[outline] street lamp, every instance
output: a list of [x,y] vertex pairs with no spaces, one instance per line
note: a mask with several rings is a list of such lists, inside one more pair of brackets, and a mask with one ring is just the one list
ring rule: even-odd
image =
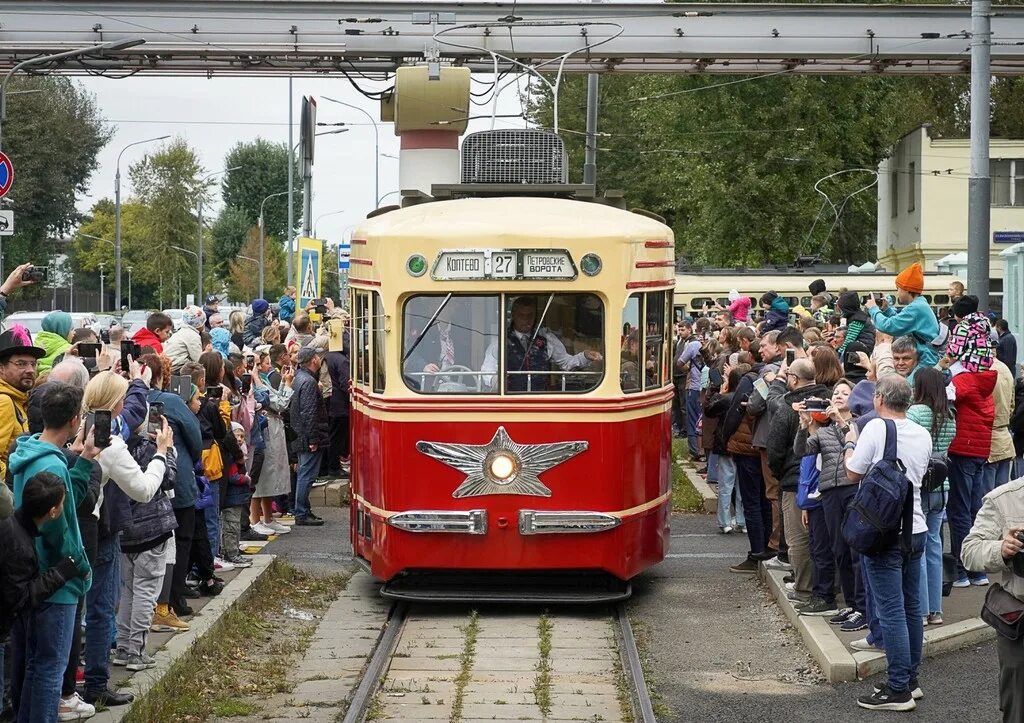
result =
[[127,308],[130,310],[132,307],[132,265],[127,266],[128,278],[128,301]]
[[100,262],[98,266],[100,271],[100,292],[99,313],[103,313],[104,309],[104,272],[105,262]]
[[198,279],[197,286],[197,305],[201,304],[203,295],[202,288],[203,278],[203,213],[202,209],[203,199],[203,190],[211,179],[216,176],[236,170],[240,170],[243,166],[236,166],[209,173],[200,182],[200,190],[197,201],[198,241],[197,268],[197,275]]
[[[268,200],[277,197],[293,194],[295,189],[271,194],[264,198],[261,204],[258,222],[260,245],[259,272],[259,279],[258,288],[259,298],[263,298],[264,288],[265,226],[264,217],[265,205]],[[291,228],[288,231],[290,245]]]
[[319,238],[317,231],[317,227],[320,219],[334,215],[337,215],[345,212],[346,208],[333,211],[318,215],[313,225],[313,233],[314,237]]
[[170,138],[169,134],[164,136],[147,139],[131,143],[123,147],[117,157],[115,180],[115,239],[114,244],[115,266],[115,286],[116,306],[120,309],[121,301],[121,204],[120,191],[121,185],[120,162],[122,155],[127,149],[137,145],[158,141]]
[[379,196],[379,157],[380,153],[379,146],[379,132],[378,123],[369,112],[358,106],[328,97],[321,96],[321,98],[330,102],[359,111],[369,119],[374,129],[375,143],[375,188],[373,197],[376,201]]
[[[191,255],[197,259],[197,265],[199,265],[200,256],[196,253],[182,247],[173,245],[169,245],[169,248]],[[179,291],[179,303],[180,301],[180,289]]]

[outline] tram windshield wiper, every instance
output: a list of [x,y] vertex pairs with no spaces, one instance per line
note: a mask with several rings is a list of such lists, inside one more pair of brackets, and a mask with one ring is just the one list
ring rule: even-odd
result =
[[552,302],[554,293],[552,291],[549,295],[543,311],[540,317],[537,321],[530,343],[527,347],[527,354],[525,355],[519,371],[522,371],[526,363],[528,356],[528,352],[532,348],[542,326],[544,320]]
[[422,341],[427,333],[434,324],[442,311],[451,299],[453,294],[449,292],[430,319],[424,329],[420,332],[403,357],[402,360],[403,365]]

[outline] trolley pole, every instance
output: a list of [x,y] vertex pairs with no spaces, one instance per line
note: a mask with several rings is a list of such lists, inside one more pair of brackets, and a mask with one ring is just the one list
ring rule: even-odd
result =
[[599,75],[591,72],[587,77],[587,98],[586,121],[585,150],[583,177],[584,184],[596,184],[597,129],[598,117],[599,89]]
[[991,191],[989,138],[990,134],[990,88],[991,0],[972,0],[971,77],[970,105],[971,109],[970,148],[971,161],[969,182],[967,287],[970,293],[977,296],[980,310],[989,310],[990,268],[990,237]]

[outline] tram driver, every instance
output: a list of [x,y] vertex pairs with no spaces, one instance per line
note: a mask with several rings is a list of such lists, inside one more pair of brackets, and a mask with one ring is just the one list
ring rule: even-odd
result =
[[[547,391],[547,380],[544,373],[534,374],[516,373],[536,370],[547,373],[553,364],[562,371],[573,371],[585,368],[604,359],[600,351],[587,350],[574,354],[569,354],[560,338],[543,325],[535,330],[537,319],[537,302],[535,296],[519,296],[512,302],[510,315],[511,319],[506,336],[507,392]],[[484,385],[493,391],[497,389],[498,343],[495,339],[487,348],[481,370],[484,374]]]

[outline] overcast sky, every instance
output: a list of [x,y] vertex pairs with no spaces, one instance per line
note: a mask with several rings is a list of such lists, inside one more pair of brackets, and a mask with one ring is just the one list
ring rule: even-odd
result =
[[[79,209],[86,210],[101,197],[113,198],[116,156],[129,143],[162,135],[181,136],[197,151],[203,166],[210,172],[222,169],[225,155],[236,142],[263,138],[283,142],[288,138],[288,79],[255,78],[165,78],[140,75],[118,81],[96,77],[80,78],[82,85],[95,95],[100,109],[116,132],[111,141],[98,155],[99,168],[93,177],[88,196],[79,200]],[[348,227],[360,221],[374,206],[374,130],[366,116],[354,110],[320,99],[321,94],[360,106],[379,120],[378,104],[357,92],[345,78],[297,78],[293,81],[294,123],[298,123],[303,94],[318,97],[318,121],[351,124],[350,132],[318,137],[313,178],[313,219],[339,210],[344,212],[322,217],[317,224],[317,236],[336,243]],[[381,157],[379,161],[381,195],[399,189],[398,168],[399,141],[391,124],[379,123]],[[132,195],[126,168],[161,145],[156,143],[136,146],[126,151],[122,160],[122,199]],[[514,84],[499,97],[499,114],[520,113],[520,105]],[[490,128],[490,118],[470,122],[470,132]],[[499,119],[496,127],[522,126],[524,121]],[[387,84],[359,81],[367,89],[382,89]],[[474,107],[474,114],[490,113],[490,107]],[[301,209],[296,210],[296,223],[301,219]],[[293,139],[298,142],[299,134],[296,126]],[[491,76],[475,76],[489,82]],[[477,92],[484,87],[474,83]],[[214,209],[220,209],[219,197]]]

